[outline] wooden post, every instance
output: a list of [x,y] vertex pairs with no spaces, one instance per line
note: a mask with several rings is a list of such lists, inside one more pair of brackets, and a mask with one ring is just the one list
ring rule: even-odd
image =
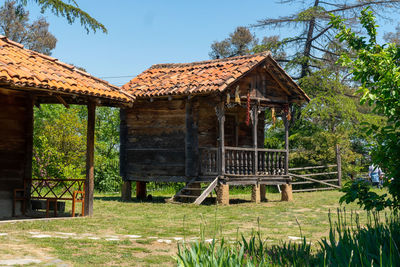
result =
[[127,180],[126,169],[126,152],[127,134],[126,113],[125,109],[121,108],[120,111],[120,145],[119,156],[120,172],[120,176],[121,176],[123,180],[123,184],[121,192],[121,197],[122,201],[131,201],[131,193],[132,195],[131,188],[131,181]]
[[289,121],[286,117],[284,113],[282,116],[284,122],[285,128],[285,148],[286,152],[285,161],[285,175],[288,175],[289,159]]
[[341,160],[340,147],[338,143],[336,146],[336,151],[337,167],[338,180],[338,184],[341,188],[342,184],[342,173]]
[[30,95],[27,100],[26,117],[26,127],[25,131],[26,131],[25,155],[25,159],[24,178],[23,184],[25,192],[24,192],[27,204],[22,209],[23,214],[31,211],[31,200],[30,202],[31,194],[32,172],[33,141],[34,121],[34,100]]
[[198,131],[196,123],[195,124],[196,119],[195,108],[193,104],[193,98],[186,100],[186,121],[185,144],[185,175],[190,181],[192,177],[197,177],[199,172],[198,137]]
[[142,181],[137,181],[136,184],[136,198],[140,200],[145,200],[147,196],[146,182]]
[[132,192],[131,192],[132,190],[131,181],[127,180],[128,181],[124,181],[122,187],[122,201],[131,201],[131,196]]
[[95,103],[91,102],[87,105],[88,112],[87,131],[87,142],[86,165],[86,170],[85,193],[85,215],[89,216],[93,216],[94,182],[94,152],[95,130],[95,112],[96,108]]
[[268,199],[266,197],[266,185],[264,184],[260,184],[260,201],[263,202],[268,202]]
[[258,169],[258,149],[257,151],[258,143],[257,137],[258,133],[257,129],[258,127],[258,107],[255,103],[252,108],[253,125],[252,129],[253,137],[254,157],[254,167],[253,174],[256,175],[257,175]]
[[219,146],[219,175],[222,176],[225,174],[225,157],[224,138],[224,127],[225,117],[224,102],[220,102],[216,108],[216,112],[219,124],[219,136],[218,140]]

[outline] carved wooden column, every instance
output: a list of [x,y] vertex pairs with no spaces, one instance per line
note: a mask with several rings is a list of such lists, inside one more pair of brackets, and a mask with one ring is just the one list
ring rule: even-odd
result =
[[285,113],[284,115],[283,113],[282,118],[284,122],[285,130],[285,148],[286,152],[285,161],[285,175],[288,175],[289,159],[289,123],[288,118],[287,120]]
[[218,152],[219,168],[218,172],[221,177],[225,174],[225,158],[224,137],[224,129],[225,115],[225,111],[224,102],[222,102],[217,105],[216,110],[216,114],[218,119],[219,129],[218,148],[219,148]]
[[258,124],[258,107],[255,103],[252,107],[251,116],[252,114],[252,126],[253,124],[252,130],[253,138],[254,156],[254,169],[253,171],[254,175],[257,175],[258,169],[258,149],[257,151],[258,143],[257,136],[258,130],[257,132]]

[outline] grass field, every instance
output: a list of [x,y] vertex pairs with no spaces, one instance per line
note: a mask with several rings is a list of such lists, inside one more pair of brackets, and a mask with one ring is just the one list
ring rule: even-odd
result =
[[[247,236],[253,231],[259,230],[267,241],[272,244],[294,240],[302,235],[314,244],[322,237],[327,235],[329,228],[328,214],[330,209],[334,214],[339,206],[338,201],[342,193],[335,191],[294,194],[294,202],[279,202],[280,195],[276,193],[266,194],[270,202],[258,204],[250,203],[250,194],[231,195],[231,206],[205,205],[197,206],[186,204],[180,205],[163,203],[164,199],[170,196],[157,192],[152,192],[153,198],[152,202],[119,202],[119,195],[96,195],[94,205],[94,216],[90,218],[82,218],[10,223],[0,223],[0,264],[8,263],[1,260],[24,259],[32,265],[67,266],[107,265],[130,266],[146,266],[175,265],[174,257],[177,250],[177,242],[190,241],[200,237],[201,228],[205,239],[224,238],[234,242],[240,234]],[[347,213],[360,211],[356,205],[347,205]],[[366,218],[365,212],[360,212],[361,222]]]

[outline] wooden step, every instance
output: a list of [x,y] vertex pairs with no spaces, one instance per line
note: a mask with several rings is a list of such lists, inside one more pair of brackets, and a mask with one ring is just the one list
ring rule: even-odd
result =
[[202,188],[184,188],[185,191],[201,191],[205,189]]
[[181,195],[176,195],[175,197],[189,198],[193,198],[196,199],[199,197],[197,196],[189,195],[179,194]]

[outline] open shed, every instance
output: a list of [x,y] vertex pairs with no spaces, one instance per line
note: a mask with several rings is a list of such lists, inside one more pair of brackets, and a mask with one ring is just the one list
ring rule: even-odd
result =
[[[36,190],[32,184],[33,107],[44,103],[57,103],[67,106],[71,104],[88,105],[88,126],[87,137],[86,178],[84,182],[85,194],[85,213],[90,216],[93,212],[94,162],[94,140],[95,112],[96,106],[124,106],[129,105],[133,98],[107,82],[94,77],[70,65],[61,62],[54,58],[23,48],[23,45],[16,43],[0,35],[0,218],[9,217],[19,214],[29,208],[31,193]],[[14,202],[16,190],[20,190],[19,201]],[[21,206],[24,203],[28,203],[25,207]]]
[[[310,99],[304,92],[277,63],[268,52],[237,57],[182,64],[161,64],[153,66],[136,77],[121,88],[136,98],[134,106],[121,110],[121,174],[125,182],[123,193],[123,199],[130,199],[131,181],[136,181],[137,198],[144,197],[146,193],[146,182],[187,182],[186,186],[174,196],[174,200],[190,200],[195,203],[201,203],[211,191],[216,188],[218,202],[227,204],[229,200],[229,185],[253,185],[254,200],[258,201],[263,195],[262,191],[267,184],[284,185],[284,194],[290,194],[290,178],[288,174],[289,146],[288,135],[291,106],[296,103],[300,104]],[[285,122],[286,136],[286,149],[264,149],[264,137],[265,117],[263,112],[270,108],[276,116],[282,116]]]

